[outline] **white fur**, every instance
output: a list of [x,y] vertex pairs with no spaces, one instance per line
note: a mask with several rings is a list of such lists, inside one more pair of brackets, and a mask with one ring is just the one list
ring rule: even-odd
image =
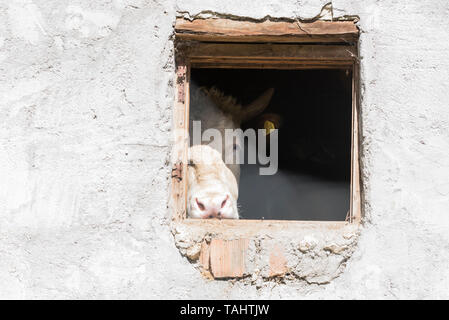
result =
[[[231,170],[227,168],[221,157],[220,153],[207,145],[197,145],[189,148],[189,154],[187,208],[189,217],[194,218],[203,218],[238,219],[237,198],[238,200],[238,186],[237,181]],[[200,204],[204,204],[204,208],[200,208]],[[224,206],[221,205],[224,201]]]

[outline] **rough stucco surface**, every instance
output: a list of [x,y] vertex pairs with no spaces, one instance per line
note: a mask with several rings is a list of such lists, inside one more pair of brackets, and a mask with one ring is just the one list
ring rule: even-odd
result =
[[357,245],[342,274],[327,285],[308,284],[300,280],[281,283],[271,281],[257,284],[235,281],[208,281],[180,254],[170,230],[170,215],[168,208],[174,70],[172,34],[175,15],[182,11],[192,15],[206,11],[260,18],[267,15],[305,18],[317,15],[326,1],[260,1],[256,7],[253,1],[156,1],[134,0],[88,1],[0,0],[0,270],[0,298],[449,298],[449,92],[448,31],[449,5],[448,1],[333,1],[333,16],[356,15],[360,16],[361,40],[363,147],[363,178],[365,194],[365,220]]

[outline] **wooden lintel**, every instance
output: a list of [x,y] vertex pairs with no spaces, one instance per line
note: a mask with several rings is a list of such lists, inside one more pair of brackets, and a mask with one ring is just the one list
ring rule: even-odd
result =
[[191,21],[183,18],[177,18],[175,28],[175,34],[177,38],[186,40],[209,41],[242,42],[351,42],[355,41],[358,37],[359,31],[354,21],[323,21],[305,22],[293,21],[289,22],[285,21],[273,21],[267,20],[258,22],[226,19],[196,19]]

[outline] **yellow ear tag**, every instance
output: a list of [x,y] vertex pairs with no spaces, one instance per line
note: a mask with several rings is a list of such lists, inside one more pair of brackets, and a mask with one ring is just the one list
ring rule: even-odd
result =
[[266,136],[270,134],[274,129],[275,131],[275,125],[272,121],[266,120],[264,123],[265,134]]

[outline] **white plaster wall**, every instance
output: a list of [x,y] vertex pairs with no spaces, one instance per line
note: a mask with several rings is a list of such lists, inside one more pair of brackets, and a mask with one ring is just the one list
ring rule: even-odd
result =
[[358,245],[343,274],[328,285],[308,285],[300,281],[281,284],[270,282],[256,286],[235,282],[205,280],[177,250],[169,226],[168,198],[174,75],[172,34],[175,15],[182,11],[194,16],[203,10],[259,18],[267,15],[305,18],[317,15],[326,1],[260,0],[257,5],[248,0],[229,1],[63,0],[0,0],[0,284],[0,298],[449,298],[449,70],[447,55],[449,48],[449,3],[443,0],[382,2],[341,0],[333,1],[333,16],[356,15],[360,17],[361,36],[363,151],[366,218]]

